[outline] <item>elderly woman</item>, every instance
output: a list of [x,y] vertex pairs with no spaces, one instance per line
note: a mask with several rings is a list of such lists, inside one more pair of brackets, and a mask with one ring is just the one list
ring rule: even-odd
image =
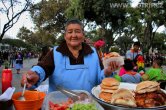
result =
[[85,43],[84,42],[85,39],[83,27],[82,23],[78,20],[76,19],[72,19],[67,22],[65,28],[65,32],[64,37],[65,41],[60,44],[59,46],[55,46],[39,63],[26,73],[27,74],[27,80],[25,77],[25,73],[22,79],[22,86],[24,83],[26,79],[27,81],[27,87],[29,88],[33,85],[38,85],[47,78],[49,78],[49,92],[54,91],[56,90],[56,86],[62,86],[65,88],[73,90],[73,89],[78,90],[85,90],[90,92],[93,87],[99,84],[104,77],[109,77],[117,68],[116,62],[110,62],[110,66],[108,68],[104,69],[103,68],[102,62],[100,60],[95,48],[91,47]]

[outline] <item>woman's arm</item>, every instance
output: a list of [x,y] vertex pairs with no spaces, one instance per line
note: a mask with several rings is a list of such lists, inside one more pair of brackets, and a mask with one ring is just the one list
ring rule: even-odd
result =
[[39,62],[38,63],[37,65],[43,68],[45,72],[46,75],[45,76],[44,80],[50,75],[53,73],[55,67],[54,63],[53,52],[53,48],[52,50],[48,52],[46,56]]

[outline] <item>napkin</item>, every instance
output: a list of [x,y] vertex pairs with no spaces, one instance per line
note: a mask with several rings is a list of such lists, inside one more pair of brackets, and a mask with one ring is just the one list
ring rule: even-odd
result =
[[15,87],[10,87],[1,95],[0,96],[0,101],[6,101],[11,100],[11,98],[15,90]]
[[34,90],[36,90],[41,92],[45,92],[47,95],[48,91],[48,85],[46,84],[42,85],[41,85]]

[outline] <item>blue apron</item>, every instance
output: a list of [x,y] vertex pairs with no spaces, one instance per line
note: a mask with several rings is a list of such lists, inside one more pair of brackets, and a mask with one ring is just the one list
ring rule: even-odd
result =
[[84,57],[84,64],[72,65],[70,65],[70,61],[68,56],[64,56],[59,52],[56,51],[57,46],[56,48],[55,46],[53,51],[54,55],[54,60],[55,68],[53,73],[50,77],[49,75],[49,92],[54,91],[56,90],[56,86],[62,86],[65,88],[72,90],[85,90],[89,92],[90,92],[93,87],[101,83],[101,81],[104,76],[104,74],[100,67],[99,60],[98,56],[95,49],[93,48],[92,48],[94,52],[85,56]]

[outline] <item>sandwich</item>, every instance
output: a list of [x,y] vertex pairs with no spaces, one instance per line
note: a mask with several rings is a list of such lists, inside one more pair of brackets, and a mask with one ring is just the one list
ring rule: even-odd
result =
[[109,103],[110,102],[112,97],[112,93],[104,92],[100,92],[99,97],[100,99],[104,100],[104,101]]
[[117,91],[112,94],[111,103],[111,104],[120,105],[131,107],[136,107],[137,106],[136,103],[134,96],[135,96],[133,92],[129,90],[124,88],[121,88],[117,90]]
[[104,92],[112,93],[116,91],[118,88],[120,84],[120,82],[114,78],[105,78],[104,80],[103,78],[101,85],[100,84],[101,88],[101,91]]
[[101,85],[100,83],[101,91],[99,95],[99,98],[103,99],[105,102],[110,102],[111,101],[112,93],[114,93],[118,88],[120,84],[120,82],[114,78],[104,78],[102,81]]
[[140,83],[136,86],[136,92],[135,97],[136,103],[138,107],[148,108],[152,107],[161,106],[166,104],[166,95],[160,88],[160,84],[158,82],[152,81],[144,81]]
[[140,83],[139,83],[136,88],[136,92],[140,94],[148,92],[152,92],[155,91],[160,90],[160,86],[158,85],[161,85],[157,82],[153,81],[144,81]]
[[119,57],[120,56],[119,53],[115,52],[111,52],[107,54],[105,54],[104,59],[107,59],[111,57]]

